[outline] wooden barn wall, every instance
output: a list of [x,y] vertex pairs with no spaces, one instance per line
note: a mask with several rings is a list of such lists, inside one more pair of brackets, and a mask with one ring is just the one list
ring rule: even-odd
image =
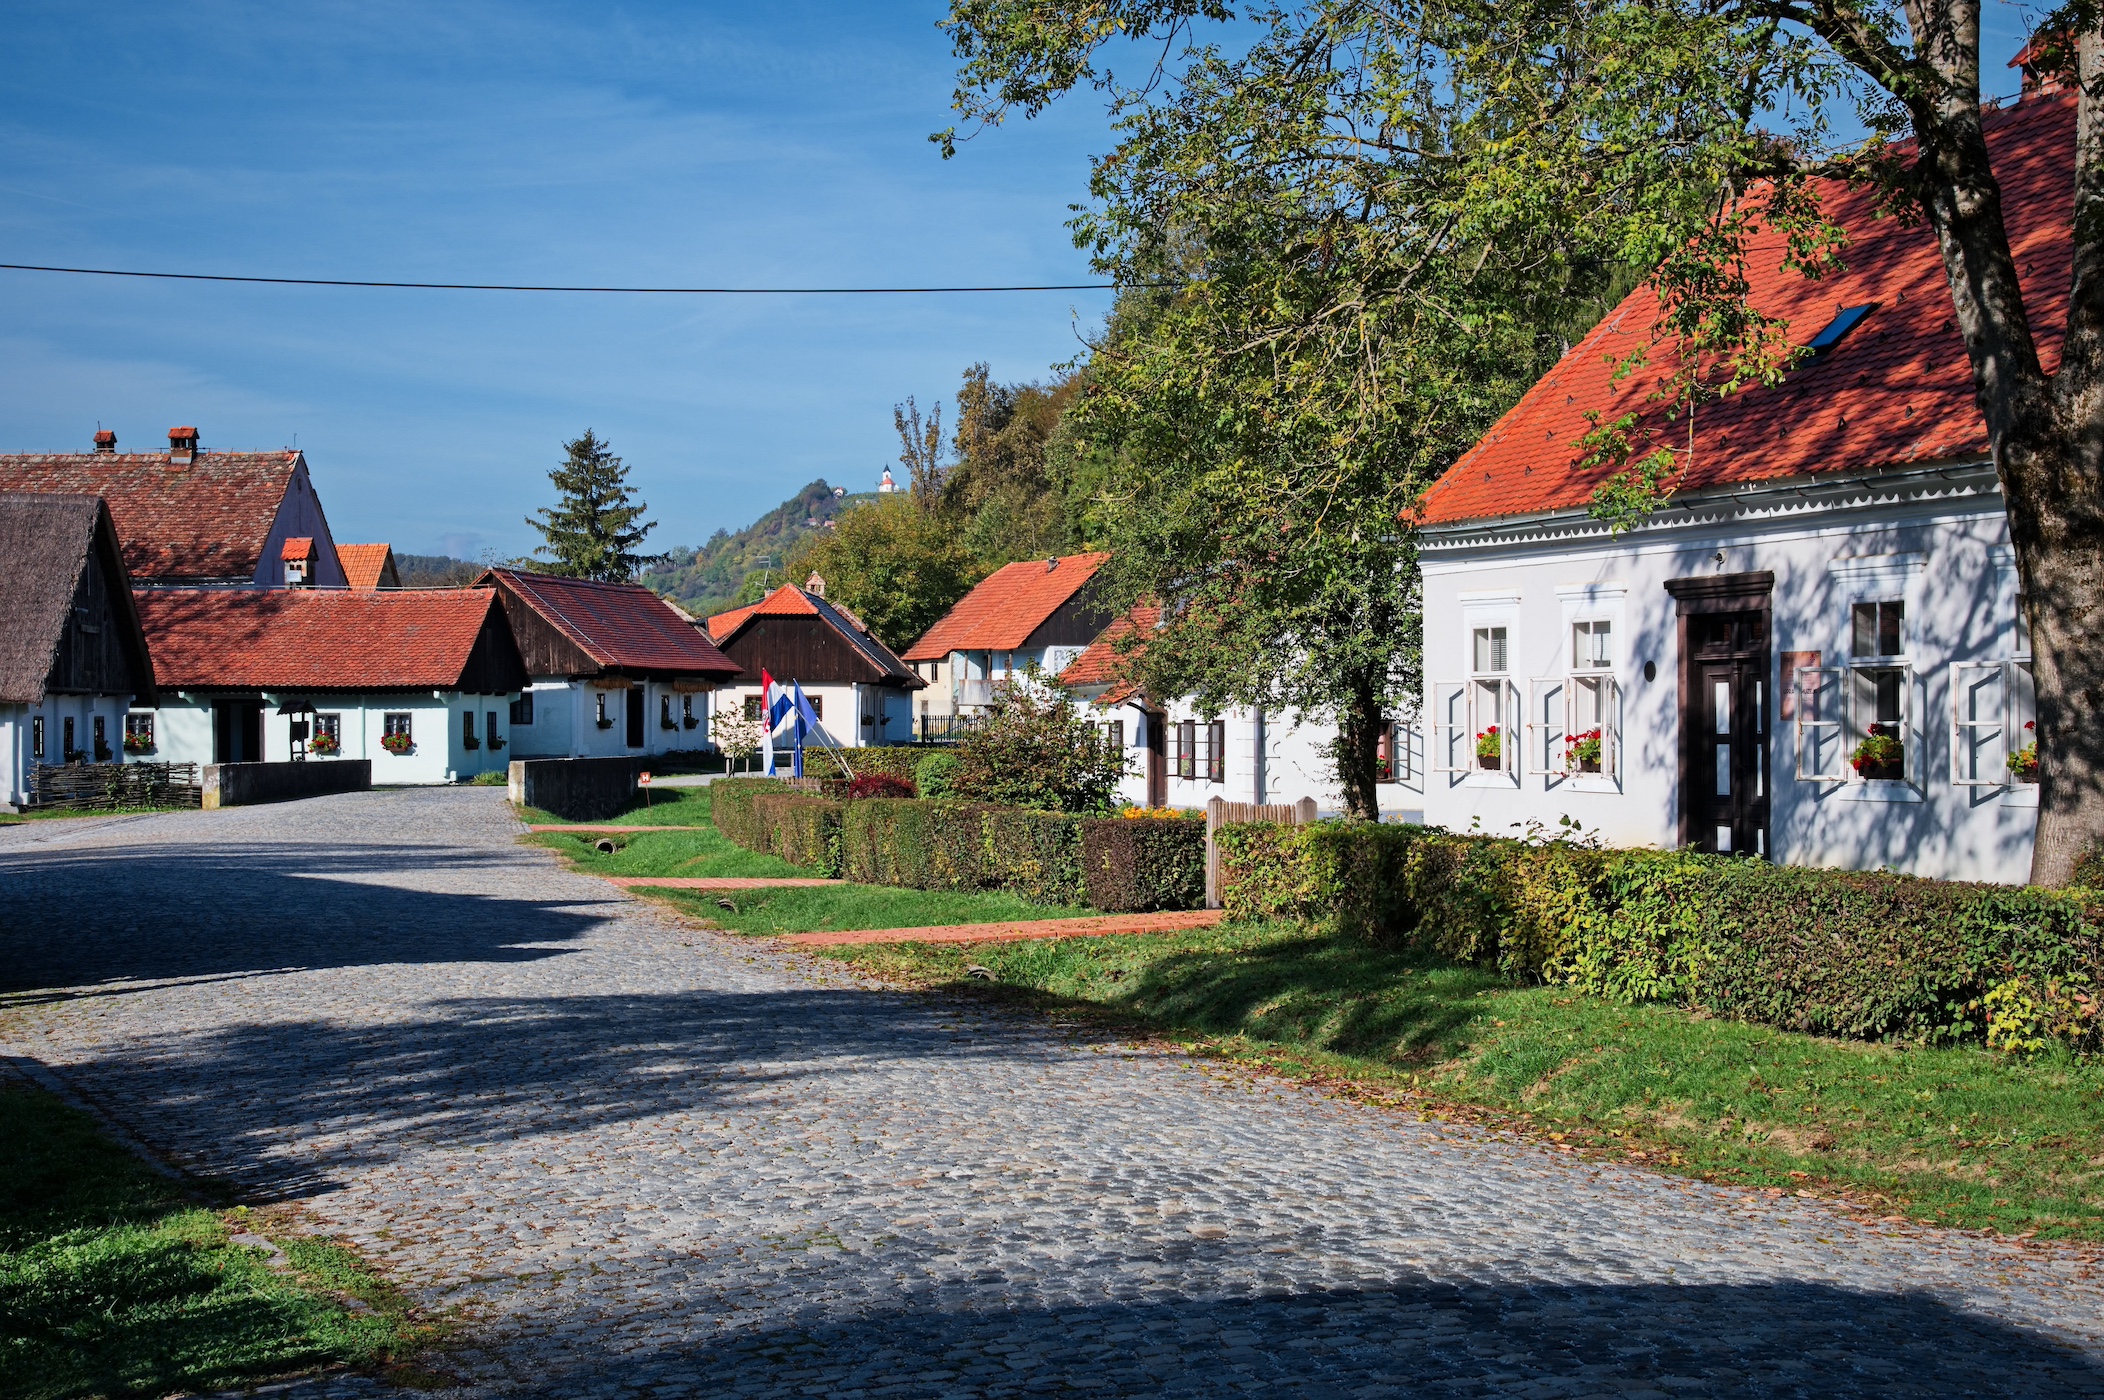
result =
[[547,677],[595,674],[601,669],[584,651],[522,599],[502,587],[498,591],[519,657],[531,676]]
[[1093,642],[1110,624],[1112,616],[1097,600],[1097,589],[1091,584],[1081,589],[1034,630],[1025,643],[1025,648],[1073,645],[1085,646]]
[[529,679],[529,673],[509,624],[509,613],[501,608],[492,608],[486,617],[463,672],[461,689],[469,694],[488,695],[510,694],[524,689]]
[[764,617],[753,620],[726,648],[727,655],[739,665],[747,682],[756,682],[763,667],[778,680],[818,684],[876,683],[886,679],[886,674],[822,620],[814,617]]
[[90,548],[79,577],[46,684],[46,691],[64,693],[134,694],[146,689],[150,678],[135,675],[131,648],[126,645],[126,622],[112,600],[108,575],[101,558],[102,550]]

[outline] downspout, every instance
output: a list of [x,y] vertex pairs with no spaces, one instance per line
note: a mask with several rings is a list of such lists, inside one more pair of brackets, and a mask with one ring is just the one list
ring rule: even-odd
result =
[[1253,725],[1252,804],[1263,805],[1267,799],[1266,746],[1266,716],[1262,705],[1253,708]]

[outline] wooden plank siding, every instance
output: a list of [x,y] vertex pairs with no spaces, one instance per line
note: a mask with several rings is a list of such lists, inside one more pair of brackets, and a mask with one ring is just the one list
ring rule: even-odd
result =
[[1077,592],[1034,629],[1024,644],[1024,650],[1051,646],[1089,646],[1100,636],[1114,619],[1112,613],[1100,603],[1098,590],[1092,581]]
[[125,694],[152,693],[151,674],[141,674],[135,658],[139,649],[128,644],[128,631],[136,632],[136,623],[119,611],[101,548],[89,549],[76,584],[45,687],[49,694]]
[[722,649],[742,669],[737,684],[757,684],[763,667],[778,680],[816,684],[871,684],[910,688],[911,680],[889,674],[818,616],[766,616],[752,619]]
[[573,678],[599,675],[602,669],[599,663],[525,601],[501,586],[497,591],[519,655],[527,672],[536,677],[568,676]]

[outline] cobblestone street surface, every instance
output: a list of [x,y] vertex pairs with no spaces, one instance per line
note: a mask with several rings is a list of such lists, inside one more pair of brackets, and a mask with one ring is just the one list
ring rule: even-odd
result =
[[[433,1362],[484,1392],[571,1396],[838,1395],[1968,1395],[2104,1394],[2104,1291],[2074,1259],[1968,1237],[1855,1223],[1809,1200],[1744,1204],[1739,1193],[1567,1157],[1472,1130],[1411,1121],[1030,1018],[866,987],[830,965],[697,931],[523,847],[498,789],[379,792],[265,807],[0,829],[0,1050],[38,1059],[129,1132],[193,1173],[237,1180],[253,1199],[297,1204],[315,1229],[345,1236],[431,1306],[467,1309],[470,1342]],[[377,1383],[345,1377],[302,1388],[306,1395],[373,1394]]]

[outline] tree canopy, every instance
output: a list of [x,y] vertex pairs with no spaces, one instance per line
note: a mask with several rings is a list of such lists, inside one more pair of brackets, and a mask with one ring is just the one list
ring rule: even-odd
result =
[[636,550],[655,523],[642,521],[648,506],[634,499],[627,483],[627,466],[589,428],[582,436],[565,444],[566,460],[548,474],[558,493],[558,503],[527,519],[546,542],[535,553],[548,559],[547,571],[561,576],[629,583],[648,559]]

